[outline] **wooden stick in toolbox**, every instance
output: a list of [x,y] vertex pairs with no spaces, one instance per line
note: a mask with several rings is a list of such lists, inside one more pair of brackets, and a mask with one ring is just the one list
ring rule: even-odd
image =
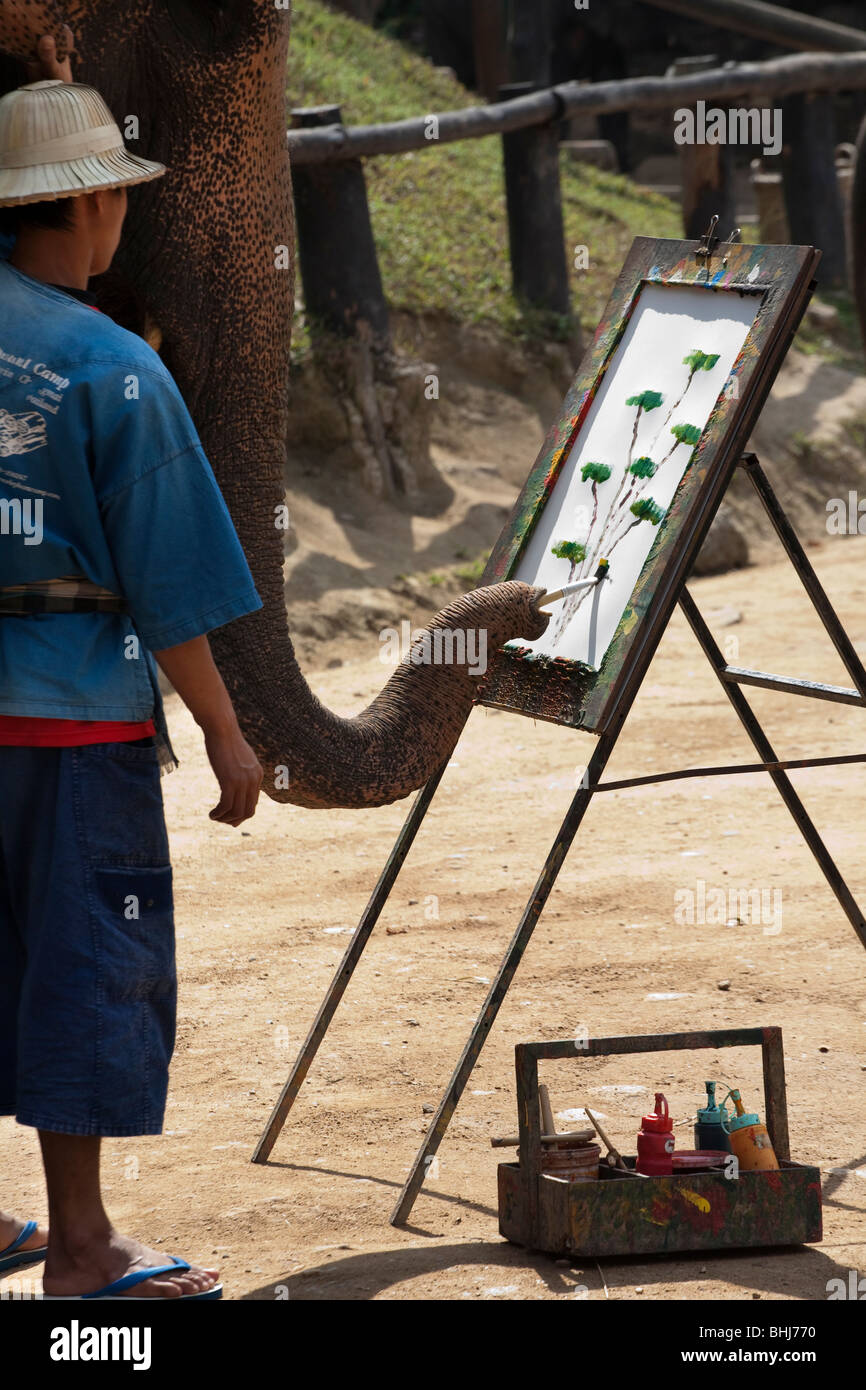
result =
[[[591,1129],[582,1130],[580,1131],[555,1133],[541,1133],[541,1143],[547,1145],[563,1144],[570,1140],[571,1145],[589,1143],[593,1138],[595,1132]],[[518,1135],[513,1136],[495,1137],[490,1140],[491,1146],[495,1148],[518,1147],[520,1142]]]
[[541,1125],[542,1133],[555,1135],[556,1131],[549,1094],[548,1087],[543,1083],[538,1086]]
[[598,1121],[586,1105],[584,1111],[594,1128],[596,1132],[608,1150],[609,1157],[613,1159],[615,1166],[621,1170],[630,1171],[624,1161],[620,1153],[613,1145],[601,1127]]

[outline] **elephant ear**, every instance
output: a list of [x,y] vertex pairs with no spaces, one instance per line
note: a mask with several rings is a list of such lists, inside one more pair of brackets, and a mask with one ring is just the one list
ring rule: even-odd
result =
[[[36,45],[39,38],[49,33],[55,36],[59,58],[65,56],[63,37],[64,14],[61,5],[55,0],[0,0],[0,52],[23,63],[33,61],[36,56]],[[4,86],[4,91],[27,80],[26,74],[22,79],[19,71],[19,82]],[[0,81],[7,75],[0,71]]]

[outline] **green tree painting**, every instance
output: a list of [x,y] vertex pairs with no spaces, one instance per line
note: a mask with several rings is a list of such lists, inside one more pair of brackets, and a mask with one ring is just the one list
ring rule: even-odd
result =
[[[669,423],[683,404],[698,372],[710,372],[719,362],[719,355],[695,349],[682,360],[688,372],[682,389],[669,406],[649,446],[650,453],[635,457],[639,430],[643,419],[665,405],[663,393],[647,389],[626,398],[625,406],[635,411],[631,439],[621,478],[610,504],[604,509],[599,498],[599,487],[613,476],[614,468],[608,462],[592,461],[582,465],[581,480],[590,487],[592,500],[590,524],[585,539],[560,539],[551,548],[552,555],[569,561],[569,575],[562,583],[593,576],[601,559],[609,560],[627,535],[637,526],[658,527],[667,511],[650,496],[651,483],[679,449],[686,447],[693,453],[701,438],[702,430],[689,423]],[[553,644],[558,643],[581,606],[594,590],[585,589],[565,598],[553,634]]]

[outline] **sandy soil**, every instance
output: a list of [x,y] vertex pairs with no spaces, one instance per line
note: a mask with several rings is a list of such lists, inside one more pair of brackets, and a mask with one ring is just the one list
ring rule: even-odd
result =
[[[828,1279],[866,1268],[866,1147],[862,1099],[866,1068],[866,962],[862,948],[766,777],[729,777],[606,794],[593,805],[449,1131],[407,1231],[391,1228],[387,1217],[452,1069],[594,742],[591,737],[494,711],[475,710],[412,854],[268,1166],[251,1165],[250,1153],[403,819],[406,804],[367,812],[310,812],[266,803],[242,832],[216,826],[206,818],[216,792],[194,725],[173,700],[171,718],[183,766],[164,783],[175,868],[181,997],[178,1040],[164,1137],[105,1141],[105,1181],[111,1209],[119,1225],[184,1256],[220,1263],[231,1299],[606,1299],[824,1299]],[[793,1156],[822,1166],[826,1233],[822,1245],[799,1250],[563,1265],[508,1244],[497,1235],[495,1136],[515,1130],[513,1046],[521,1040],[607,1034],[763,1024],[784,1026]],[[663,642],[609,770],[611,778],[662,768],[752,760],[753,753],[683,620],[678,617]],[[846,683],[846,677],[786,563],[695,582],[692,590],[733,662]],[[627,1153],[655,1087],[667,1092],[684,1147],[705,1074],[739,1087],[760,1108],[758,1051],[551,1063],[547,1073],[557,1113],[593,1103]],[[866,783],[857,767],[796,773],[796,784],[856,894],[866,897]],[[754,700],[780,753],[863,751],[861,711],[754,691]],[[782,921],[687,926],[676,918],[676,896],[702,881],[710,887],[780,890]],[[826,539],[810,552],[861,651],[866,650],[866,539]],[[0,1129],[3,1204],[35,1217],[46,1212],[34,1134],[7,1121]],[[317,691],[344,713],[365,704],[386,676],[372,634],[358,656],[312,677]]]

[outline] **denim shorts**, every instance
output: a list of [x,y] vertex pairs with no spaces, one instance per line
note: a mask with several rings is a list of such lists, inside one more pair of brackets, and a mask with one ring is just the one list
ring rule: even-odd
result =
[[117,1136],[161,1133],[175,1028],[176,992],[172,883],[156,746],[151,740],[67,748],[0,747],[0,1114],[14,1114],[20,1123],[67,1134]]

